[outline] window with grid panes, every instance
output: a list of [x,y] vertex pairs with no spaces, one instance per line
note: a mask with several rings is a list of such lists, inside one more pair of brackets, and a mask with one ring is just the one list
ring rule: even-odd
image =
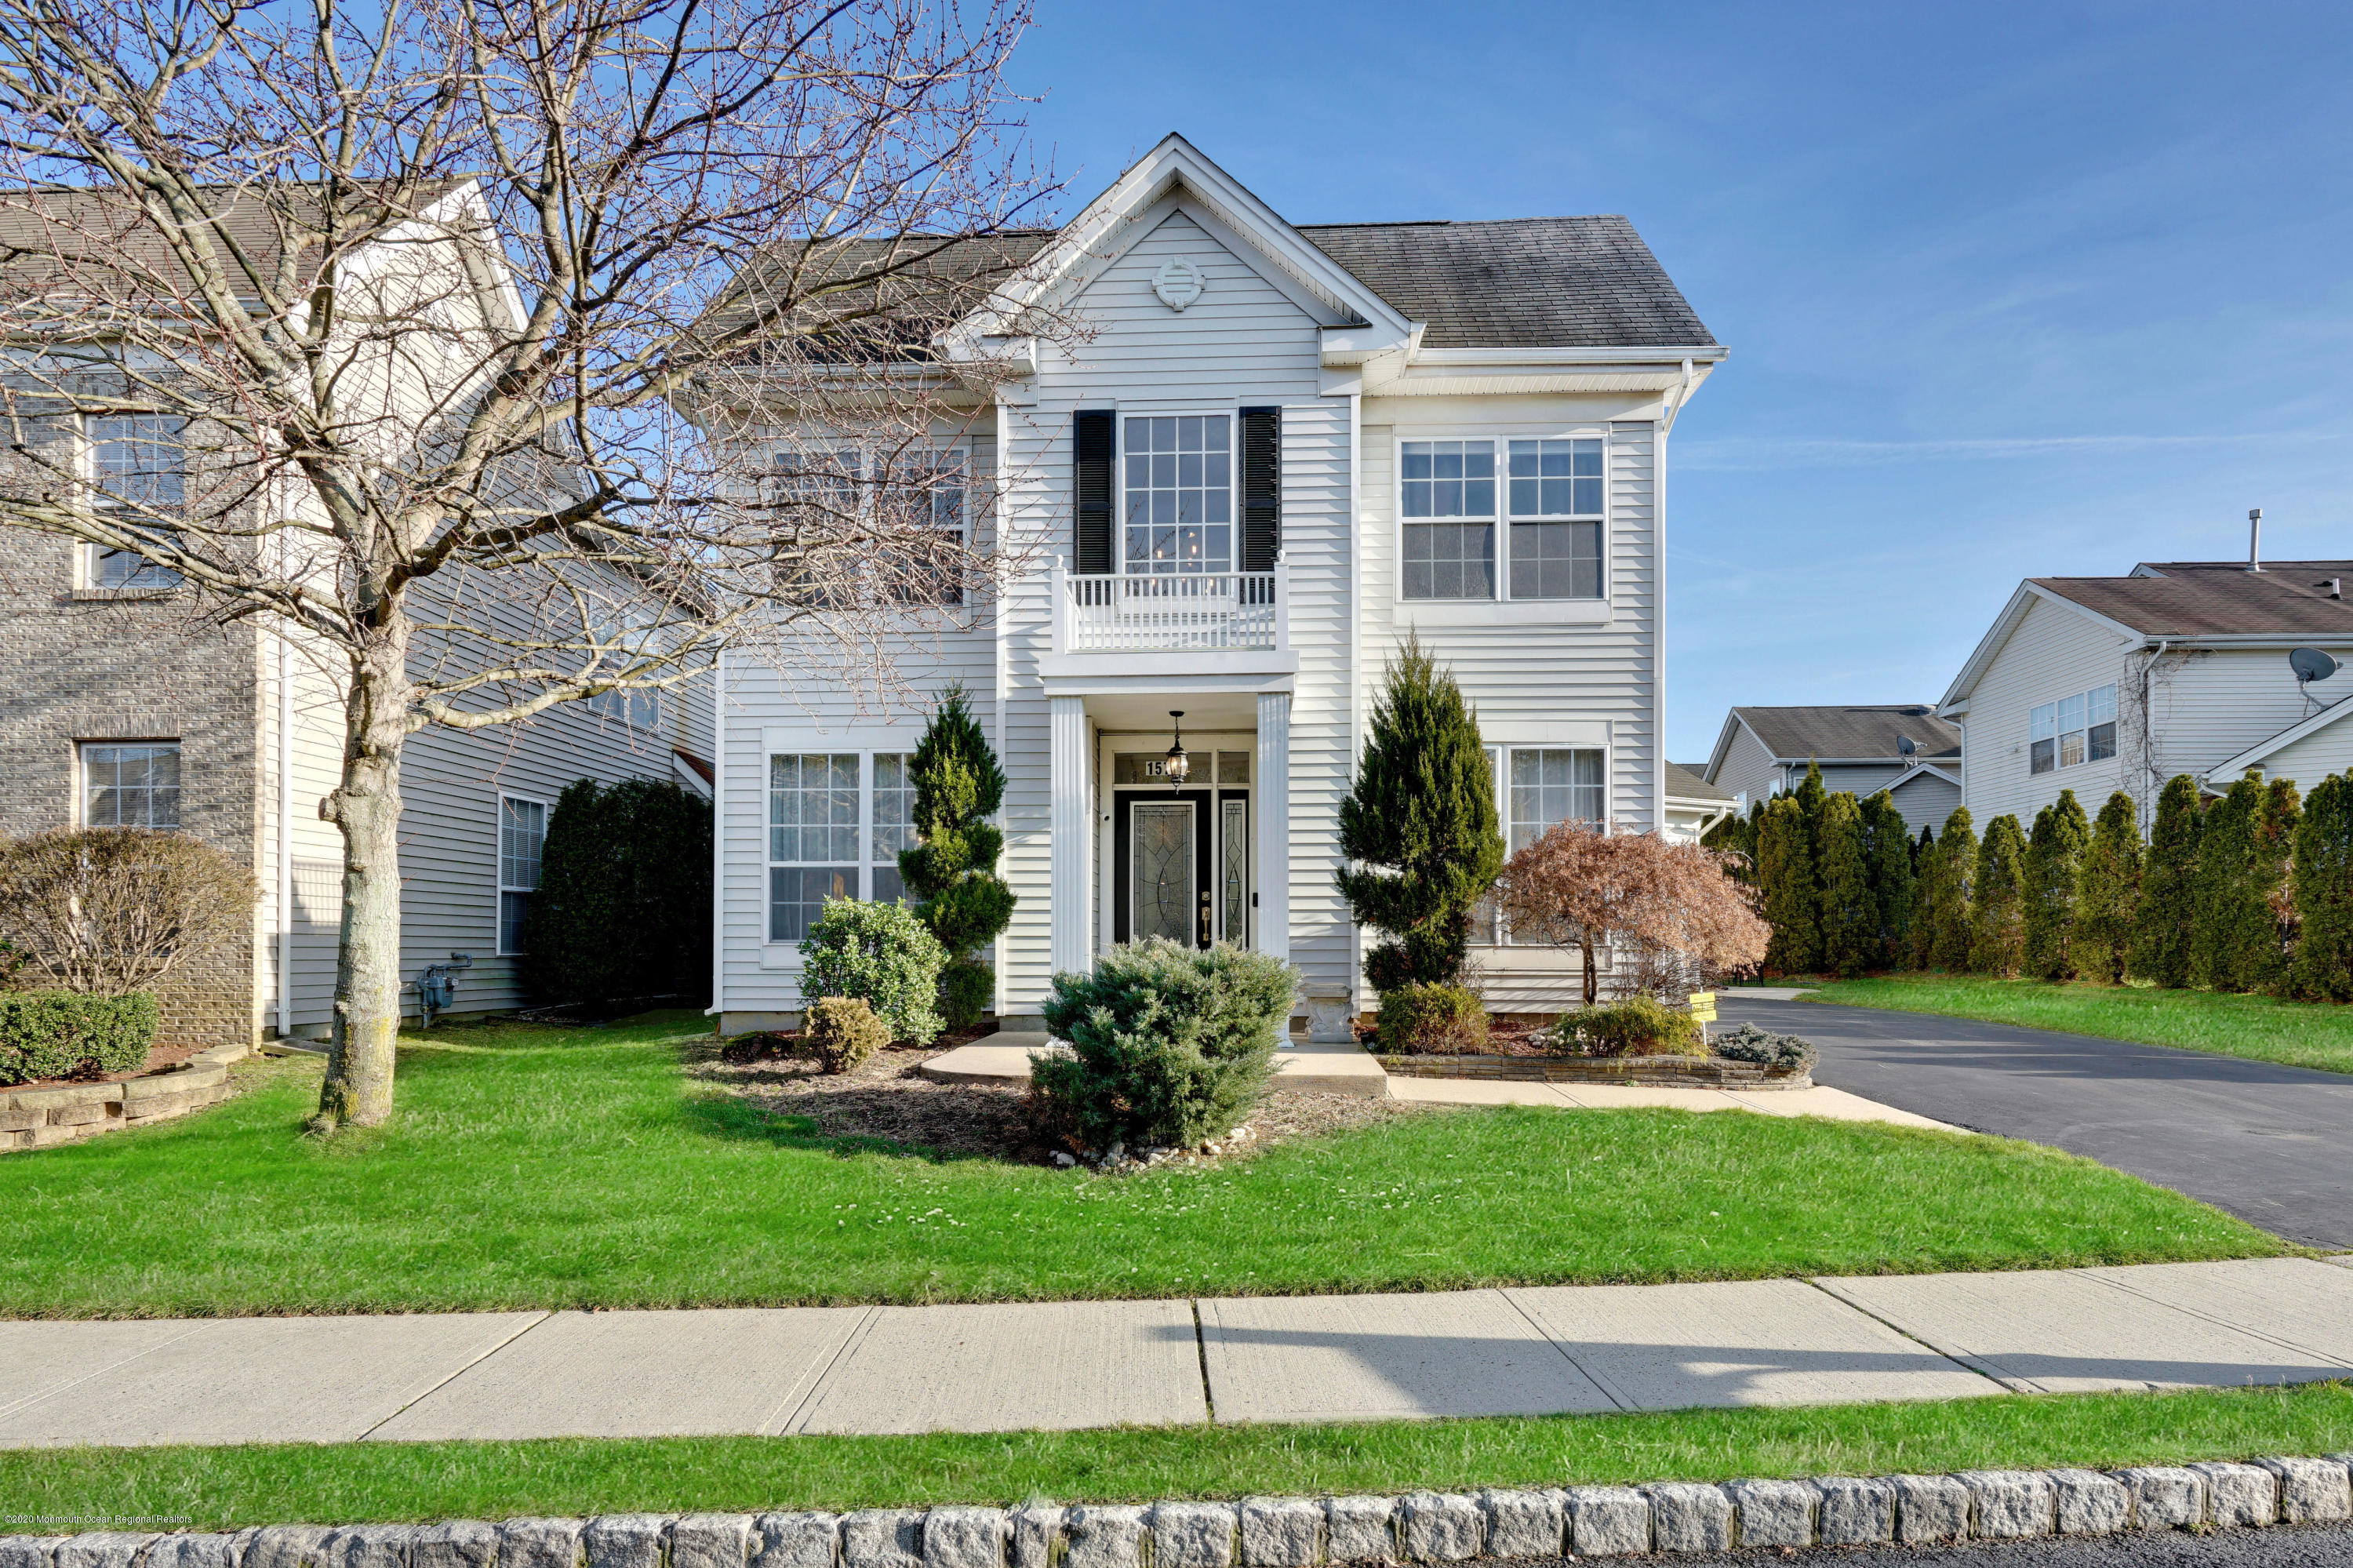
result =
[[1402,528],[1401,590],[1405,599],[1489,599],[1495,595],[1495,507],[1494,446],[1493,440],[1431,440],[1401,442],[1399,491]]
[[1231,430],[1229,415],[1128,417],[1122,422],[1124,478],[1124,566],[1128,574],[1223,573],[1233,569]]
[[873,755],[871,853],[872,899],[879,902],[904,902],[905,886],[898,866],[898,854],[917,843],[913,824],[914,787],[910,769],[910,754],[879,753]]
[[500,899],[498,944],[501,954],[520,954],[524,922],[540,881],[548,809],[543,802],[501,797],[499,849]]
[[1513,599],[1587,599],[1601,597],[1604,493],[1602,440],[1583,438],[1568,440],[1513,440],[1508,443],[1509,593]]
[[124,826],[174,831],[180,826],[180,747],[177,742],[176,743],[85,744],[81,748],[84,797],[83,822],[88,827]]
[[[90,417],[86,426],[98,506],[121,508],[132,521],[153,524],[154,513],[176,513],[184,503],[185,464],[182,420],[164,416],[141,414]],[[135,552],[92,546],[91,582],[96,587],[123,588],[169,588],[181,580],[178,573],[151,562]]]
[[859,897],[860,755],[856,754],[796,754],[770,758],[770,901],[769,940],[799,941],[821,914],[827,897]]

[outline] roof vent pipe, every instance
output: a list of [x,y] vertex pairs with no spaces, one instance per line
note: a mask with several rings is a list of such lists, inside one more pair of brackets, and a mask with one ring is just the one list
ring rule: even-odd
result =
[[2260,529],[2263,514],[2259,507],[2249,512],[2250,532],[2250,550],[2246,572],[2260,573],[2263,569],[2260,564]]

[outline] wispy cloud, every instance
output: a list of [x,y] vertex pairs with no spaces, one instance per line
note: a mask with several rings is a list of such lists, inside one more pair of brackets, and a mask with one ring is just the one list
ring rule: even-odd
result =
[[2255,443],[2293,443],[2344,440],[2345,432],[2334,429],[2224,434],[2109,435],[1892,440],[1743,438],[1691,440],[1678,444],[1671,461],[1681,470],[1701,471],[1754,471],[1800,469],[1875,467],[1941,461],[1995,461],[2051,456],[2117,454],[2219,446],[2244,447]]

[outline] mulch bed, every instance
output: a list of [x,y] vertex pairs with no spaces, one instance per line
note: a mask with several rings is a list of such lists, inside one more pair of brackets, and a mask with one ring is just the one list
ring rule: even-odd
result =
[[[826,1075],[809,1064],[723,1047],[689,1067],[692,1075],[717,1084],[772,1114],[808,1118],[824,1137],[872,1139],[907,1149],[1039,1165],[1053,1163],[1053,1153],[1033,1128],[1026,1088],[934,1082],[917,1074],[920,1065],[994,1028],[943,1038],[930,1046],[888,1048],[844,1075]],[[1249,1120],[1253,1136],[1245,1146],[1218,1156],[1187,1156],[1187,1161],[1212,1163],[1245,1157],[1277,1142],[1346,1130],[1433,1108],[1415,1103],[1287,1090],[1271,1093]]]

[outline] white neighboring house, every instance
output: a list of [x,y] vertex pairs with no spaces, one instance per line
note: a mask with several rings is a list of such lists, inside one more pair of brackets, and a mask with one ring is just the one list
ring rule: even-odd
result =
[[1738,810],[1799,787],[1810,765],[1819,763],[1828,790],[1852,792],[1859,800],[1886,789],[1913,836],[1925,825],[1939,832],[1961,796],[1962,733],[1925,704],[1905,705],[1736,707],[1730,709],[1704,773],[1707,781],[1733,795]]
[[[18,528],[0,529],[0,834],[23,834],[55,827],[128,824],[189,832],[252,870],[260,887],[248,939],[191,968],[164,987],[162,1044],[214,1044],[270,1036],[324,1037],[332,1021],[342,906],[342,840],[316,808],[339,782],[346,722],[336,660],[255,620],[200,626],[176,577],[144,561]],[[713,746],[708,677],[662,694],[616,694],[554,709],[524,726],[467,732],[427,726],[406,742],[401,776],[402,1009],[417,1013],[419,979],[463,955],[448,1012],[508,1010],[528,1001],[516,976],[516,927],[536,885],[547,814],[565,786],[578,779],[672,779],[708,797]],[[134,477],[153,496],[177,500],[190,478],[179,443],[135,418],[103,417],[53,429],[64,461]],[[473,289],[436,285],[429,269],[460,265],[445,249],[376,243],[343,261],[343,287],[358,288],[371,267],[396,268],[431,299],[483,301]],[[438,355],[410,354],[346,367],[411,408],[444,406],[455,389],[429,374]],[[267,220],[233,208],[223,222],[267,266],[277,240]],[[445,208],[473,205],[476,221],[488,223],[476,185],[459,181],[438,197],[435,233],[456,226]],[[0,206],[0,226],[26,223],[37,196],[14,192]]]
[[1710,783],[1703,777],[1704,768],[1667,763],[1663,781],[1663,836],[1678,843],[1696,843],[1711,830],[1737,812],[1738,803],[1733,795]]
[[2137,802],[2145,828],[2166,780],[2185,772],[2217,794],[2249,768],[2310,786],[2353,763],[2353,680],[2344,673],[2300,683],[2288,656],[2300,646],[2353,661],[2353,609],[2342,597],[2353,561],[2274,561],[2253,571],[2246,562],[2140,563],[2124,577],[2028,579],[2020,586],[1957,677],[1938,710],[1966,732],[1962,794],[1978,827],[2005,812],[2025,823],[2068,788],[2090,815],[2120,789]]
[[[1362,1000],[1361,938],[1335,889],[1337,818],[1387,660],[1411,630],[1458,675],[1498,762],[1498,800],[1514,846],[1568,817],[1638,832],[1669,826],[1662,743],[1662,492],[1667,429],[1724,353],[1623,217],[1293,226],[1181,138],[1169,136],[1061,230],[1032,236],[1026,298],[1083,318],[1093,335],[1072,347],[1003,338],[1022,299],[967,331],[1026,367],[958,436],[1002,556],[1039,562],[946,630],[908,638],[897,666],[918,692],[963,680],[1008,772],[1003,871],[1020,902],[994,954],[1000,1017],[1034,1021],[1055,971],[1082,970],[1109,946],[1149,934],[1251,945],[1295,963],[1316,1032],[1337,1037]],[[924,715],[843,690],[793,689],[767,659],[731,651],[721,677],[721,885],[716,1008],[725,1032],[774,1025],[799,1008],[797,942],[826,894],[892,896],[908,811],[903,766]],[[1572,994],[1574,968],[1556,949],[1498,946],[1479,957],[1499,1006],[1555,1007]],[[1174,789],[1163,769],[1179,713],[1191,772]]]

